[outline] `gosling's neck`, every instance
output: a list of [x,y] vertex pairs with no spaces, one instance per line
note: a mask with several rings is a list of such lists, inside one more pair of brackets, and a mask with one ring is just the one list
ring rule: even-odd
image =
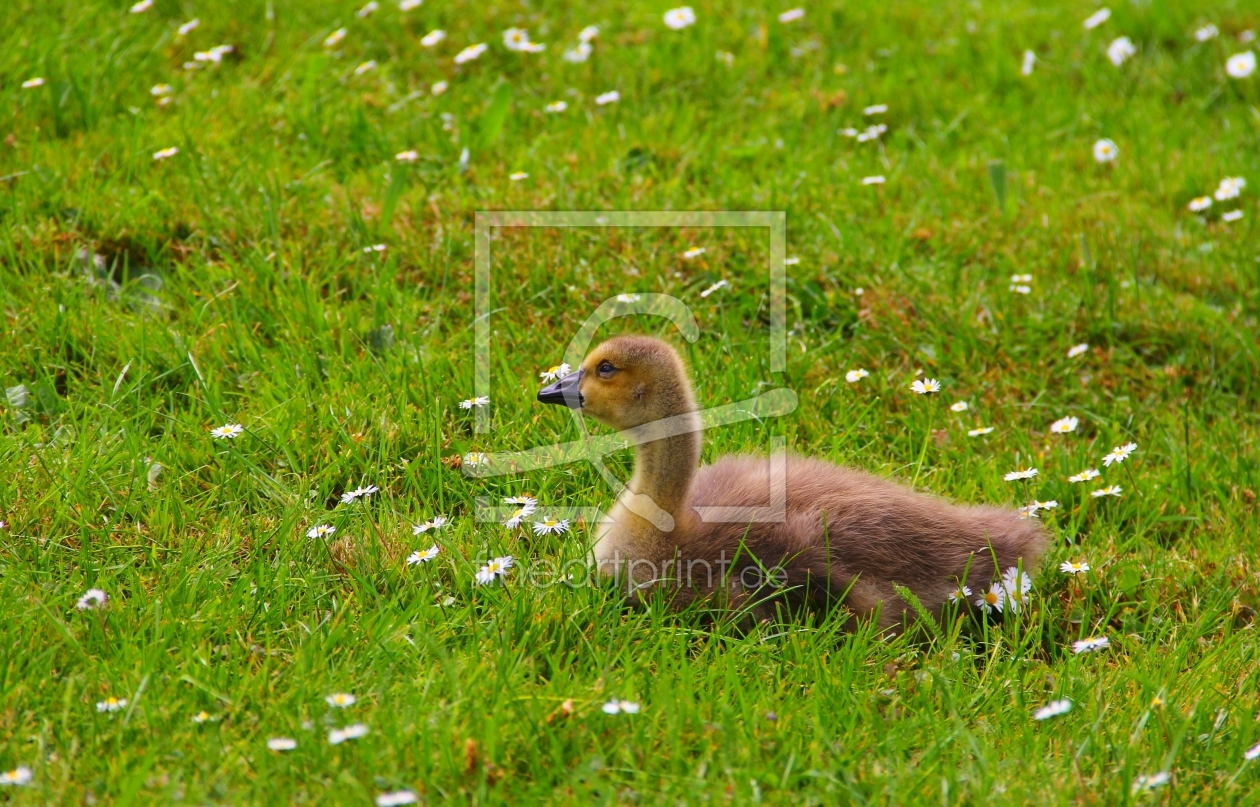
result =
[[702,440],[699,417],[688,389],[678,396],[678,405],[661,414],[657,420],[639,426],[631,430],[644,440],[636,446],[634,473],[627,486],[632,493],[647,496],[659,507],[677,520],[689,497],[690,488],[700,459]]

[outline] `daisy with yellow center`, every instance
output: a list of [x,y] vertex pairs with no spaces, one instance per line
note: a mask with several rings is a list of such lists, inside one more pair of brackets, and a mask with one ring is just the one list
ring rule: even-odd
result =
[[562,534],[569,529],[569,524],[568,520],[559,520],[552,518],[541,521],[535,522],[532,525],[533,530],[536,535]]
[[1000,584],[994,583],[989,590],[975,600],[975,605],[980,608],[987,614],[995,612],[1002,612],[1004,605],[1004,592]]
[[562,363],[551,367],[539,375],[541,380],[550,382],[561,379],[573,372],[569,364]]
[[325,699],[329,706],[337,708],[345,708],[354,705],[358,699],[353,694],[343,693],[335,693],[328,695]]

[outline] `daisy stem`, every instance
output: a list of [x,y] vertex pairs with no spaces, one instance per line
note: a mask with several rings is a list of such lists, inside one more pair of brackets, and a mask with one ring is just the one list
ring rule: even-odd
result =
[[929,407],[929,418],[926,432],[918,461],[917,461],[915,474],[912,480],[911,487],[917,486],[917,481],[920,475],[928,446],[932,438],[932,430],[934,409]]

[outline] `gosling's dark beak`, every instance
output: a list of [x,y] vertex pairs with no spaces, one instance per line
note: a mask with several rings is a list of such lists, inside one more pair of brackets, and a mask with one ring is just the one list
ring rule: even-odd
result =
[[584,371],[578,370],[567,375],[556,382],[540,390],[537,397],[539,402],[550,404],[564,405],[572,409],[580,409],[585,400],[580,392],[580,384]]

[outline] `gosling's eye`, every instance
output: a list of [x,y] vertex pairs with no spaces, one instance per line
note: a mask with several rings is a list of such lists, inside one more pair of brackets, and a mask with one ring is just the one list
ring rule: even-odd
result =
[[605,361],[599,364],[597,371],[601,378],[610,378],[617,369],[609,362]]

